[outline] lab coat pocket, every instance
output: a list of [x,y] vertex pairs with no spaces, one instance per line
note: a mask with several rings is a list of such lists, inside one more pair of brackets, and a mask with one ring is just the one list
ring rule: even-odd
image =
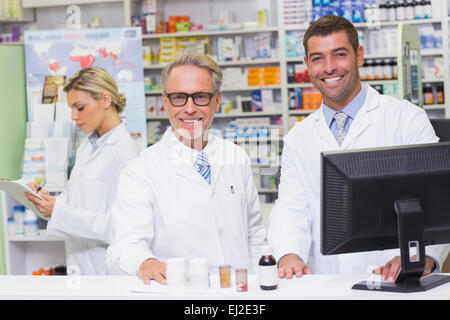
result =
[[85,209],[93,210],[99,212],[106,212],[108,206],[110,186],[108,182],[101,180],[95,179],[83,178],[80,184],[80,199],[78,199],[79,203],[82,204]]
[[239,194],[235,194],[227,195],[225,200],[226,202],[224,207],[226,212],[225,217],[228,228],[232,237],[238,239],[245,238],[247,235],[247,216],[245,199],[244,194]]

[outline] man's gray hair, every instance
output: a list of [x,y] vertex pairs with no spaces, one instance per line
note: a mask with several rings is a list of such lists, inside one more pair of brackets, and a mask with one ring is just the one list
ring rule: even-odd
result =
[[222,71],[218,65],[213,59],[206,55],[196,54],[185,54],[175,58],[174,60],[164,67],[161,73],[161,79],[162,89],[165,94],[166,90],[166,86],[168,77],[170,73],[173,68],[178,66],[189,65],[196,66],[200,68],[205,69],[209,72],[211,76],[213,81],[213,85],[215,92],[220,92],[220,90],[223,79]]

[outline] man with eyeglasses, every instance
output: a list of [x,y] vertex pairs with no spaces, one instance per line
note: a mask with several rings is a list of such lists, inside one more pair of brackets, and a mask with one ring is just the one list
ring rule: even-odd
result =
[[159,142],[144,151],[121,172],[116,200],[112,208],[114,240],[108,249],[107,262],[111,273],[124,273],[136,275],[146,283],[154,280],[162,284],[166,283],[166,259],[180,257],[187,259],[203,257],[208,259],[211,272],[217,272],[219,264],[228,264],[235,268],[244,267],[251,270],[259,255],[259,246],[264,244],[266,232],[262,224],[258,194],[254,185],[250,161],[245,151],[233,143],[207,133],[220,106],[222,73],[217,64],[207,56],[190,54],[178,57],[164,68],[161,75],[163,91],[162,98],[171,124]]

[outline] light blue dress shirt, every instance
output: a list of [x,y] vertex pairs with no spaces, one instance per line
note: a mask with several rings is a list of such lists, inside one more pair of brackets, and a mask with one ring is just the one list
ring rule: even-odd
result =
[[[362,83],[362,87],[360,91],[350,102],[342,111],[349,116],[345,125],[346,131],[347,133],[349,129],[358,112],[364,103],[366,98],[367,92],[367,85],[363,84]],[[337,136],[337,127],[336,122],[334,116],[337,111],[329,107],[322,101],[323,111],[327,126],[329,127],[335,137]]]

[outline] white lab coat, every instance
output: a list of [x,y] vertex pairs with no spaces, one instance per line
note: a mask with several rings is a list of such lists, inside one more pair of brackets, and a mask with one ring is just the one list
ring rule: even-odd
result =
[[208,156],[211,167],[211,185],[195,170],[193,165],[197,152],[178,141],[169,127],[163,136],[161,141],[144,151],[123,170],[120,176],[118,194],[112,210],[113,218],[114,241],[108,249],[107,260],[111,273],[124,273],[136,275],[142,262],[149,258],[154,257],[161,261],[174,257],[192,258],[203,257],[209,259],[210,272],[216,272],[219,264],[229,264],[233,267],[247,267],[250,273],[252,262],[259,256],[258,247],[265,242],[266,231],[261,222],[261,215],[258,195],[254,184],[248,156],[243,149],[221,138],[210,135],[207,146],[203,150]]
[[[325,151],[438,142],[438,140],[424,110],[404,100],[400,101],[393,97],[381,95],[369,85],[365,102],[356,116],[341,146],[337,144],[335,137],[327,125],[321,108],[293,127],[285,137],[283,150],[279,196],[271,213],[268,234],[268,241],[274,248],[277,260],[287,253],[295,253],[308,263],[314,273],[364,273],[371,270],[373,266],[382,266],[399,253],[399,249],[325,256],[320,253],[320,181],[321,163],[320,152]],[[437,260],[441,266],[448,252],[448,247],[434,246],[434,251],[428,246],[425,251]]]
[[57,197],[51,218],[47,226],[47,233],[67,237],[65,244],[67,263],[68,268],[80,269],[82,275],[107,275],[106,260],[106,248],[112,237],[112,232],[110,228],[110,209],[112,201],[116,194],[118,175],[121,170],[128,161],[137,156],[137,150],[133,140],[123,123],[115,128],[98,149],[92,152],[92,144],[85,138],[77,151],[75,163],[65,192]]

